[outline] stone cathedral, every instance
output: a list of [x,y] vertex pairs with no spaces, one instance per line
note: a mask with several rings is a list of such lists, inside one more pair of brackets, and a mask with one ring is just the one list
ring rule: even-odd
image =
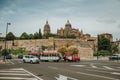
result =
[[[68,19],[67,22],[68,23],[66,23],[64,28],[57,29],[57,33],[56,33],[59,37],[70,36],[68,35],[73,35],[77,38],[81,39],[85,39],[84,40],[89,38],[92,36],[89,34],[83,34],[83,30],[79,31],[79,29],[77,29],[73,28],[70,22],[69,21]],[[47,20],[46,23],[44,26],[44,34],[48,34],[51,33],[50,25],[49,24]]]

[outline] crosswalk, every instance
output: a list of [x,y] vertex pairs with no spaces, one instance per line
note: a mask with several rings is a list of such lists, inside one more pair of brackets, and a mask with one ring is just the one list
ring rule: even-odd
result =
[[4,69],[0,70],[0,80],[42,80],[44,79],[40,78],[37,76],[26,70],[22,68],[14,68],[10,69]]
[[80,64],[82,65],[79,64],[77,65],[69,65],[75,67],[79,67],[83,68],[81,67],[85,68],[89,68],[100,69],[113,70],[114,70],[120,71],[119,68],[120,70],[120,67],[113,67],[107,66],[101,65],[103,66],[97,66],[93,64],[86,65]]

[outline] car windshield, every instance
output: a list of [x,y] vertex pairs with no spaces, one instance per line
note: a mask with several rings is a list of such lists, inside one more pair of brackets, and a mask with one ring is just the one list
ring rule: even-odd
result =
[[30,56],[30,58],[37,58],[34,56]]
[[118,56],[118,54],[113,54],[115,55],[111,55],[114,56]]

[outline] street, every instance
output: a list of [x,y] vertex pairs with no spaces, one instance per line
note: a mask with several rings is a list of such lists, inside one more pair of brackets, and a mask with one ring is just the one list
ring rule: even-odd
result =
[[9,64],[0,64],[0,80],[89,80],[120,80],[120,62],[114,61],[94,60],[87,61],[73,62],[41,62],[38,64],[23,63],[22,60],[18,59],[12,59]]

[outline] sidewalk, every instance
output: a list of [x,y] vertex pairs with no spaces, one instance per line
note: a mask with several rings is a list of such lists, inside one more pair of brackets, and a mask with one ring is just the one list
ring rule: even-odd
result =
[[109,58],[110,57],[99,57],[97,60],[97,57],[92,57],[94,58],[81,58],[81,61],[103,61],[107,62],[113,62],[120,63],[120,60],[112,60],[110,61]]
[[99,58],[97,59],[97,57],[93,57],[94,58],[81,58],[81,60],[110,60],[109,59],[108,57],[98,57]]
[[7,60],[3,61],[3,57],[0,57],[0,64],[6,64],[11,63]]

